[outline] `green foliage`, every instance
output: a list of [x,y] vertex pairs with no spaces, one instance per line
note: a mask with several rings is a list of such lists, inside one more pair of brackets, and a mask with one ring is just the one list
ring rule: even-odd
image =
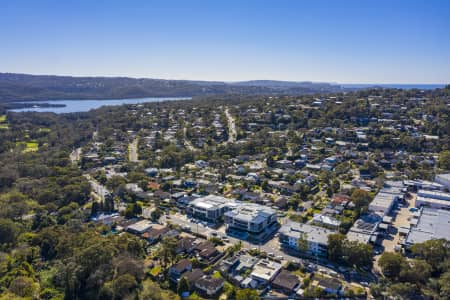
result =
[[319,287],[315,287],[311,286],[309,288],[305,289],[303,296],[303,297],[308,298],[317,298],[322,297],[325,293],[323,289]]
[[128,218],[134,218],[142,214],[142,208],[141,204],[137,203],[131,203],[129,204],[128,204],[126,209],[125,212],[125,217]]
[[142,284],[142,290],[139,294],[139,299],[142,300],[166,300],[168,299],[177,300],[181,298],[170,290],[163,290],[159,285],[159,284],[150,280],[145,280]]
[[259,300],[260,298],[256,290],[248,289],[240,289],[236,291],[236,300]]
[[161,261],[163,265],[172,264],[174,260],[176,257],[176,253],[177,241],[175,238],[171,237],[165,237],[162,241],[158,250],[158,257]]
[[177,288],[177,293],[180,295],[182,295],[182,293],[190,291],[190,288],[188,280],[183,276],[182,276],[178,283]]
[[389,278],[398,278],[399,275],[402,269],[402,267],[406,262],[405,258],[400,254],[396,253],[386,252],[384,252],[379,259],[378,263],[382,271],[383,275]]
[[447,151],[442,151],[439,156],[439,167],[445,170],[450,170],[450,150],[445,150]]
[[217,246],[218,245],[224,245],[224,243],[220,238],[216,237],[210,237],[209,240],[211,242],[215,245]]
[[307,234],[305,233],[301,235],[297,242],[297,246],[300,251],[304,252],[308,251],[309,246],[308,245]]
[[418,295],[419,294],[417,288],[418,287],[413,284],[409,283],[395,283],[391,285],[390,286],[388,290],[390,295],[391,295],[399,299],[415,299]]
[[362,209],[363,207],[367,207],[370,202],[372,199],[371,195],[366,191],[359,189],[355,189],[351,195],[351,199],[357,209]]
[[448,251],[448,242],[444,240],[430,240],[423,243],[416,244],[411,248],[412,254],[415,258],[405,258],[399,254],[389,253],[385,253],[380,257],[379,264],[387,280],[385,285],[374,286],[374,290],[379,296],[383,293],[396,297],[400,297],[404,299],[418,299],[422,295],[426,295],[438,299],[442,298],[445,299],[450,295],[448,287],[450,283],[450,254]]
[[0,246],[4,246],[4,244],[14,244],[20,232],[20,227],[17,223],[12,221],[13,220],[5,219],[0,219]]
[[371,245],[368,245],[354,241],[348,241],[343,234],[333,234],[328,236],[328,256],[331,261],[339,262],[343,263],[360,268],[366,267],[372,267],[372,252],[373,250]]
[[343,252],[343,248],[345,239],[345,235],[341,234],[330,234],[328,237],[328,258],[332,261],[338,262],[337,261],[342,258]]
[[116,299],[123,299],[127,296],[133,293],[133,292],[138,285],[138,284],[135,277],[129,274],[125,274],[119,276],[113,280],[112,285],[113,292],[115,300]]
[[440,239],[432,239],[425,242],[418,244],[413,245],[411,249],[412,253],[417,256],[422,258],[433,267],[434,270],[438,270],[440,265],[447,259],[448,259],[450,254],[449,247],[450,246],[448,241]]
[[157,208],[151,212],[151,217],[152,221],[156,222],[157,221],[159,220],[163,213],[163,211],[161,209]]

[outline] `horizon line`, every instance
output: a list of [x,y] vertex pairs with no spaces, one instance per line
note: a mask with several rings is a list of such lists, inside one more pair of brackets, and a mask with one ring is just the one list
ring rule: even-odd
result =
[[70,77],[77,78],[87,77],[96,78],[120,78],[143,79],[165,80],[184,81],[200,81],[209,82],[232,83],[238,83],[252,81],[273,81],[282,82],[303,83],[307,83],[339,85],[350,85],[348,84],[357,85],[446,85],[450,84],[450,80],[447,82],[378,82],[342,82],[333,80],[331,81],[300,80],[282,79],[256,79],[234,80],[218,80],[196,79],[174,78],[168,78],[150,77],[131,75],[92,75],[70,74],[51,74],[35,73],[13,72],[0,72],[0,74],[15,74],[19,75],[42,76]]

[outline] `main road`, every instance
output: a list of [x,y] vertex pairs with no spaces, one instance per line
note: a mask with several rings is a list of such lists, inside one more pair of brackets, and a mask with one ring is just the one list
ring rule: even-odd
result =
[[225,114],[227,118],[228,124],[228,139],[227,143],[231,143],[236,141],[237,137],[236,127],[234,118],[233,118],[229,112],[228,106],[226,109],[225,107]]
[[138,149],[137,151],[138,145],[138,138],[135,138],[131,144],[130,142],[129,151],[129,161],[132,162],[138,162]]

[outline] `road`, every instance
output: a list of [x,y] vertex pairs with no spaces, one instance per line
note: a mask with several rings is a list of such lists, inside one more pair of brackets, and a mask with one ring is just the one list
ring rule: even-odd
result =
[[104,201],[107,194],[109,194],[109,192],[107,188],[99,183],[89,175],[87,174],[85,175],[84,175],[88,180],[91,186],[92,192],[98,200]]
[[186,131],[187,131],[186,127],[183,128],[184,138],[184,144],[187,149],[191,151],[195,151],[196,150],[193,146],[191,142],[186,138]]
[[228,122],[228,139],[227,143],[231,143],[236,141],[237,135],[235,123],[235,121],[234,119],[229,112],[229,110],[227,107],[225,110],[225,114],[227,118]]
[[138,149],[137,151],[138,145],[138,138],[135,138],[131,144],[130,142],[129,149],[129,161],[132,162],[138,162]]
[[221,237],[225,237],[229,240],[225,244],[225,246],[230,246],[242,242],[242,249],[250,250],[256,248],[263,252],[269,253],[273,253],[275,257],[283,257],[282,263],[294,262],[301,263],[306,266],[311,266],[315,269],[331,274],[336,274],[335,270],[326,265],[320,261],[316,260],[314,261],[301,258],[291,255],[281,250],[277,234],[270,240],[263,244],[257,244],[242,240],[229,236],[225,232],[225,225],[218,228],[211,228],[201,223],[192,222],[183,214],[176,213],[169,216],[165,215],[160,218],[160,222],[164,224],[172,223],[182,227],[190,226],[192,232],[206,236],[208,238],[215,236]]
[[81,150],[82,152],[81,148],[77,148],[72,151],[70,155],[70,159],[72,163],[75,163],[79,161],[81,157]]

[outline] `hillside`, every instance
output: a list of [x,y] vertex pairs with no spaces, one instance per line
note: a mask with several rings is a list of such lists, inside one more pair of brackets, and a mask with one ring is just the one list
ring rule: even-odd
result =
[[325,83],[299,82],[292,82],[261,80],[229,83],[221,82],[152,79],[144,78],[112,77],[79,77],[44,75],[34,75],[7,73],[0,73],[0,102],[39,100],[80,99],[102,99],[152,97],[166,97],[231,94],[289,94],[294,95],[321,92],[331,92],[340,90],[341,86]]

